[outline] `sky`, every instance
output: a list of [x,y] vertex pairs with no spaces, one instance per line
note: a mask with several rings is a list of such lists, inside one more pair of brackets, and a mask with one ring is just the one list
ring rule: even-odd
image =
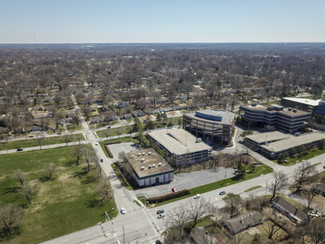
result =
[[239,42],[325,42],[325,0],[0,0],[0,43],[194,43],[199,42],[216,43]]

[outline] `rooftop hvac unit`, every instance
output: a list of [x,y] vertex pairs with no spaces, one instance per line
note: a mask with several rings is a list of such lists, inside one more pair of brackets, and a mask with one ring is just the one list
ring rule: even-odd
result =
[[148,169],[152,168],[151,167],[151,165],[148,165]]
[[196,142],[198,143],[202,142],[202,138],[197,138]]
[[156,166],[156,164],[153,164],[152,167],[155,168]]
[[141,153],[138,153],[138,156],[141,156]]
[[145,152],[143,152],[142,155],[143,157],[145,154]]
[[162,163],[158,163],[158,166],[162,166]]
[[143,158],[142,157],[141,162],[144,162],[146,160]]
[[152,152],[150,152],[152,151],[148,152],[148,155],[151,155]]
[[143,165],[140,169],[140,170],[144,170],[145,168]]

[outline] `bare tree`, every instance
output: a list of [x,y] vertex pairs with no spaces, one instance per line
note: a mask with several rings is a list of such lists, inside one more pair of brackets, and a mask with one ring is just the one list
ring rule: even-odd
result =
[[16,226],[17,227],[22,221],[22,218],[23,212],[22,208],[12,203],[9,203],[9,204],[0,208],[0,228],[5,230],[5,232],[11,236],[12,232]]
[[311,165],[309,161],[303,161],[300,166],[295,170],[295,174],[294,178],[295,178],[296,191],[300,191],[301,188],[303,184],[307,182],[309,178],[310,177],[316,174],[317,172],[313,166]]
[[82,154],[84,157],[86,161],[87,165],[87,172],[91,171],[90,170],[91,163],[93,163],[94,162],[96,157],[94,153],[89,147],[85,145],[81,148]]
[[20,195],[25,198],[28,202],[30,204],[31,204],[31,200],[32,194],[33,196],[36,192],[36,187],[31,185],[29,182],[25,182],[22,186],[20,190]]
[[189,218],[188,211],[183,207],[179,206],[179,207],[174,208],[171,215],[167,217],[167,225],[168,229],[177,228],[179,235],[180,239],[183,235],[183,229],[186,223],[188,222]]
[[68,143],[72,141],[73,135],[74,134],[71,133],[64,135],[64,140],[66,144],[67,147],[68,145]]
[[285,226],[285,223],[277,223],[276,220],[270,219],[266,220],[268,221],[264,221],[264,225],[262,225],[262,227],[265,231],[267,235],[268,239],[272,239],[275,234]]
[[325,237],[325,224],[323,219],[322,218],[319,218],[312,220],[309,225],[305,229],[308,235],[312,240],[314,244],[324,243]]
[[46,164],[44,168],[44,172],[46,176],[49,180],[51,180],[54,173],[58,170],[58,166],[56,164],[52,163],[47,163],[49,164]]
[[13,174],[11,178],[13,179],[17,179],[21,185],[22,187],[24,183],[27,182],[28,182],[28,173],[27,173],[20,169],[17,169]]
[[272,201],[277,193],[281,191],[281,190],[287,186],[288,186],[288,179],[286,175],[284,173],[280,172],[274,172],[273,175],[273,180],[269,187],[269,188],[272,192],[272,197],[271,195],[270,201]]
[[105,200],[106,199],[108,199],[111,195],[111,191],[112,193],[111,187],[108,181],[109,180],[101,180],[98,184],[96,188],[97,195],[101,198],[100,200],[101,202]]
[[305,209],[305,212],[309,212],[307,211],[310,210],[310,207],[313,201],[315,196],[316,196],[315,192],[306,190],[305,190],[303,191],[302,191],[300,195],[302,196]]
[[42,143],[45,137],[43,133],[39,133],[41,134],[37,134],[36,137],[37,142],[41,150],[42,148]]
[[204,216],[205,215],[209,215],[211,212],[211,204],[203,198],[199,198],[199,200],[194,200],[190,202],[189,207],[188,213],[189,215],[189,219],[194,221],[192,228],[194,228],[197,224],[198,219]]
[[72,152],[72,156],[73,156],[75,160],[75,164],[78,165],[79,165],[80,161],[82,157],[82,146],[80,143],[76,146],[75,146]]
[[239,194],[228,193],[223,199],[226,203],[226,207],[225,208],[228,213],[232,216],[234,216],[238,214],[240,210],[241,206],[243,202]]

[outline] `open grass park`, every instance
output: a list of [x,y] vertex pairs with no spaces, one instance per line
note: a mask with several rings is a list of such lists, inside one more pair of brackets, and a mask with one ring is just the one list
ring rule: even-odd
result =
[[[99,222],[105,220],[105,211],[107,211],[111,217],[117,216],[117,210],[113,199],[101,202],[98,200],[95,191],[98,182],[94,169],[89,172],[86,169],[86,165],[83,161],[78,165],[75,164],[73,154],[74,146],[36,151],[24,152],[17,154],[0,155],[0,195],[1,197],[0,206],[10,203],[14,203],[22,207],[24,212],[22,219],[23,220],[19,228],[15,230],[11,239],[0,234],[0,242],[9,243],[38,243],[44,241],[95,225]],[[28,173],[29,182],[36,187],[36,192],[33,196],[30,204],[23,198],[19,194],[20,187],[18,181],[11,178],[16,169],[20,169]],[[50,180],[44,176],[44,166],[51,162],[57,164],[58,170]]]

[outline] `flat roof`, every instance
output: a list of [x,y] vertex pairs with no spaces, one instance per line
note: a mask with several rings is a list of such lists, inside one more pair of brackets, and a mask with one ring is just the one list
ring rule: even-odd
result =
[[273,109],[275,110],[269,110],[266,108],[271,107],[277,108],[281,106],[277,105],[272,105],[268,106],[258,105],[253,105],[249,104],[251,105],[242,105],[239,107],[245,108],[251,110],[263,111],[269,113],[279,113],[290,116],[294,116],[307,115],[311,115],[311,113],[310,112],[306,112],[298,109],[284,108],[282,109],[284,110],[279,110]]
[[299,103],[312,106],[318,106],[318,105],[321,100],[321,99],[316,100],[303,98],[288,97],[284,97],[281,99],[283,99]]
[[317,132],[305,134],[298,136],[288,135],[288,138],[274,142],[270,143],[267,145],[262,145],[261,147],[265,149],[275,153],[290,149],[291,148],[297,147],[302,145],[307,144],[324,139],[325,139],[325,133]]
[[[172,172],[174,171],[172,167],[152,148],[147,148],[149,149],[138,150],[125,154],[125,156],[128,161],[135,172],[138,176],[140,178],[148,177],[149,176],[156,175],[164,173]],[[144,169],[140,168],[144,167]]]
[[148,131],[148,135],[158,142],[172,154],[180,155],[207,150],[211,150],[211,147],[202,141],[197,143],[197,138],[190,133],[183,129],[173,128],[171,129],[162,129],[149,132]]
[[207,109],[205,110],[201,110],[194,112],[196,113],[191,113],[185,114],[186,116],[200,120],[205,121],[212,123],[214,122],[220,124],[230,124],[234,121],[235,115],[234,113],[224,110],[211,110]]
[[287,138],[291,135],[290,134],[286,134],[278,131],[271,131],[273,132],[268,132],[256,134],[246,136],[246,138],[247,138],[256,142],[257,143],[263,143],[267,141],[271,141],[282,140]]

